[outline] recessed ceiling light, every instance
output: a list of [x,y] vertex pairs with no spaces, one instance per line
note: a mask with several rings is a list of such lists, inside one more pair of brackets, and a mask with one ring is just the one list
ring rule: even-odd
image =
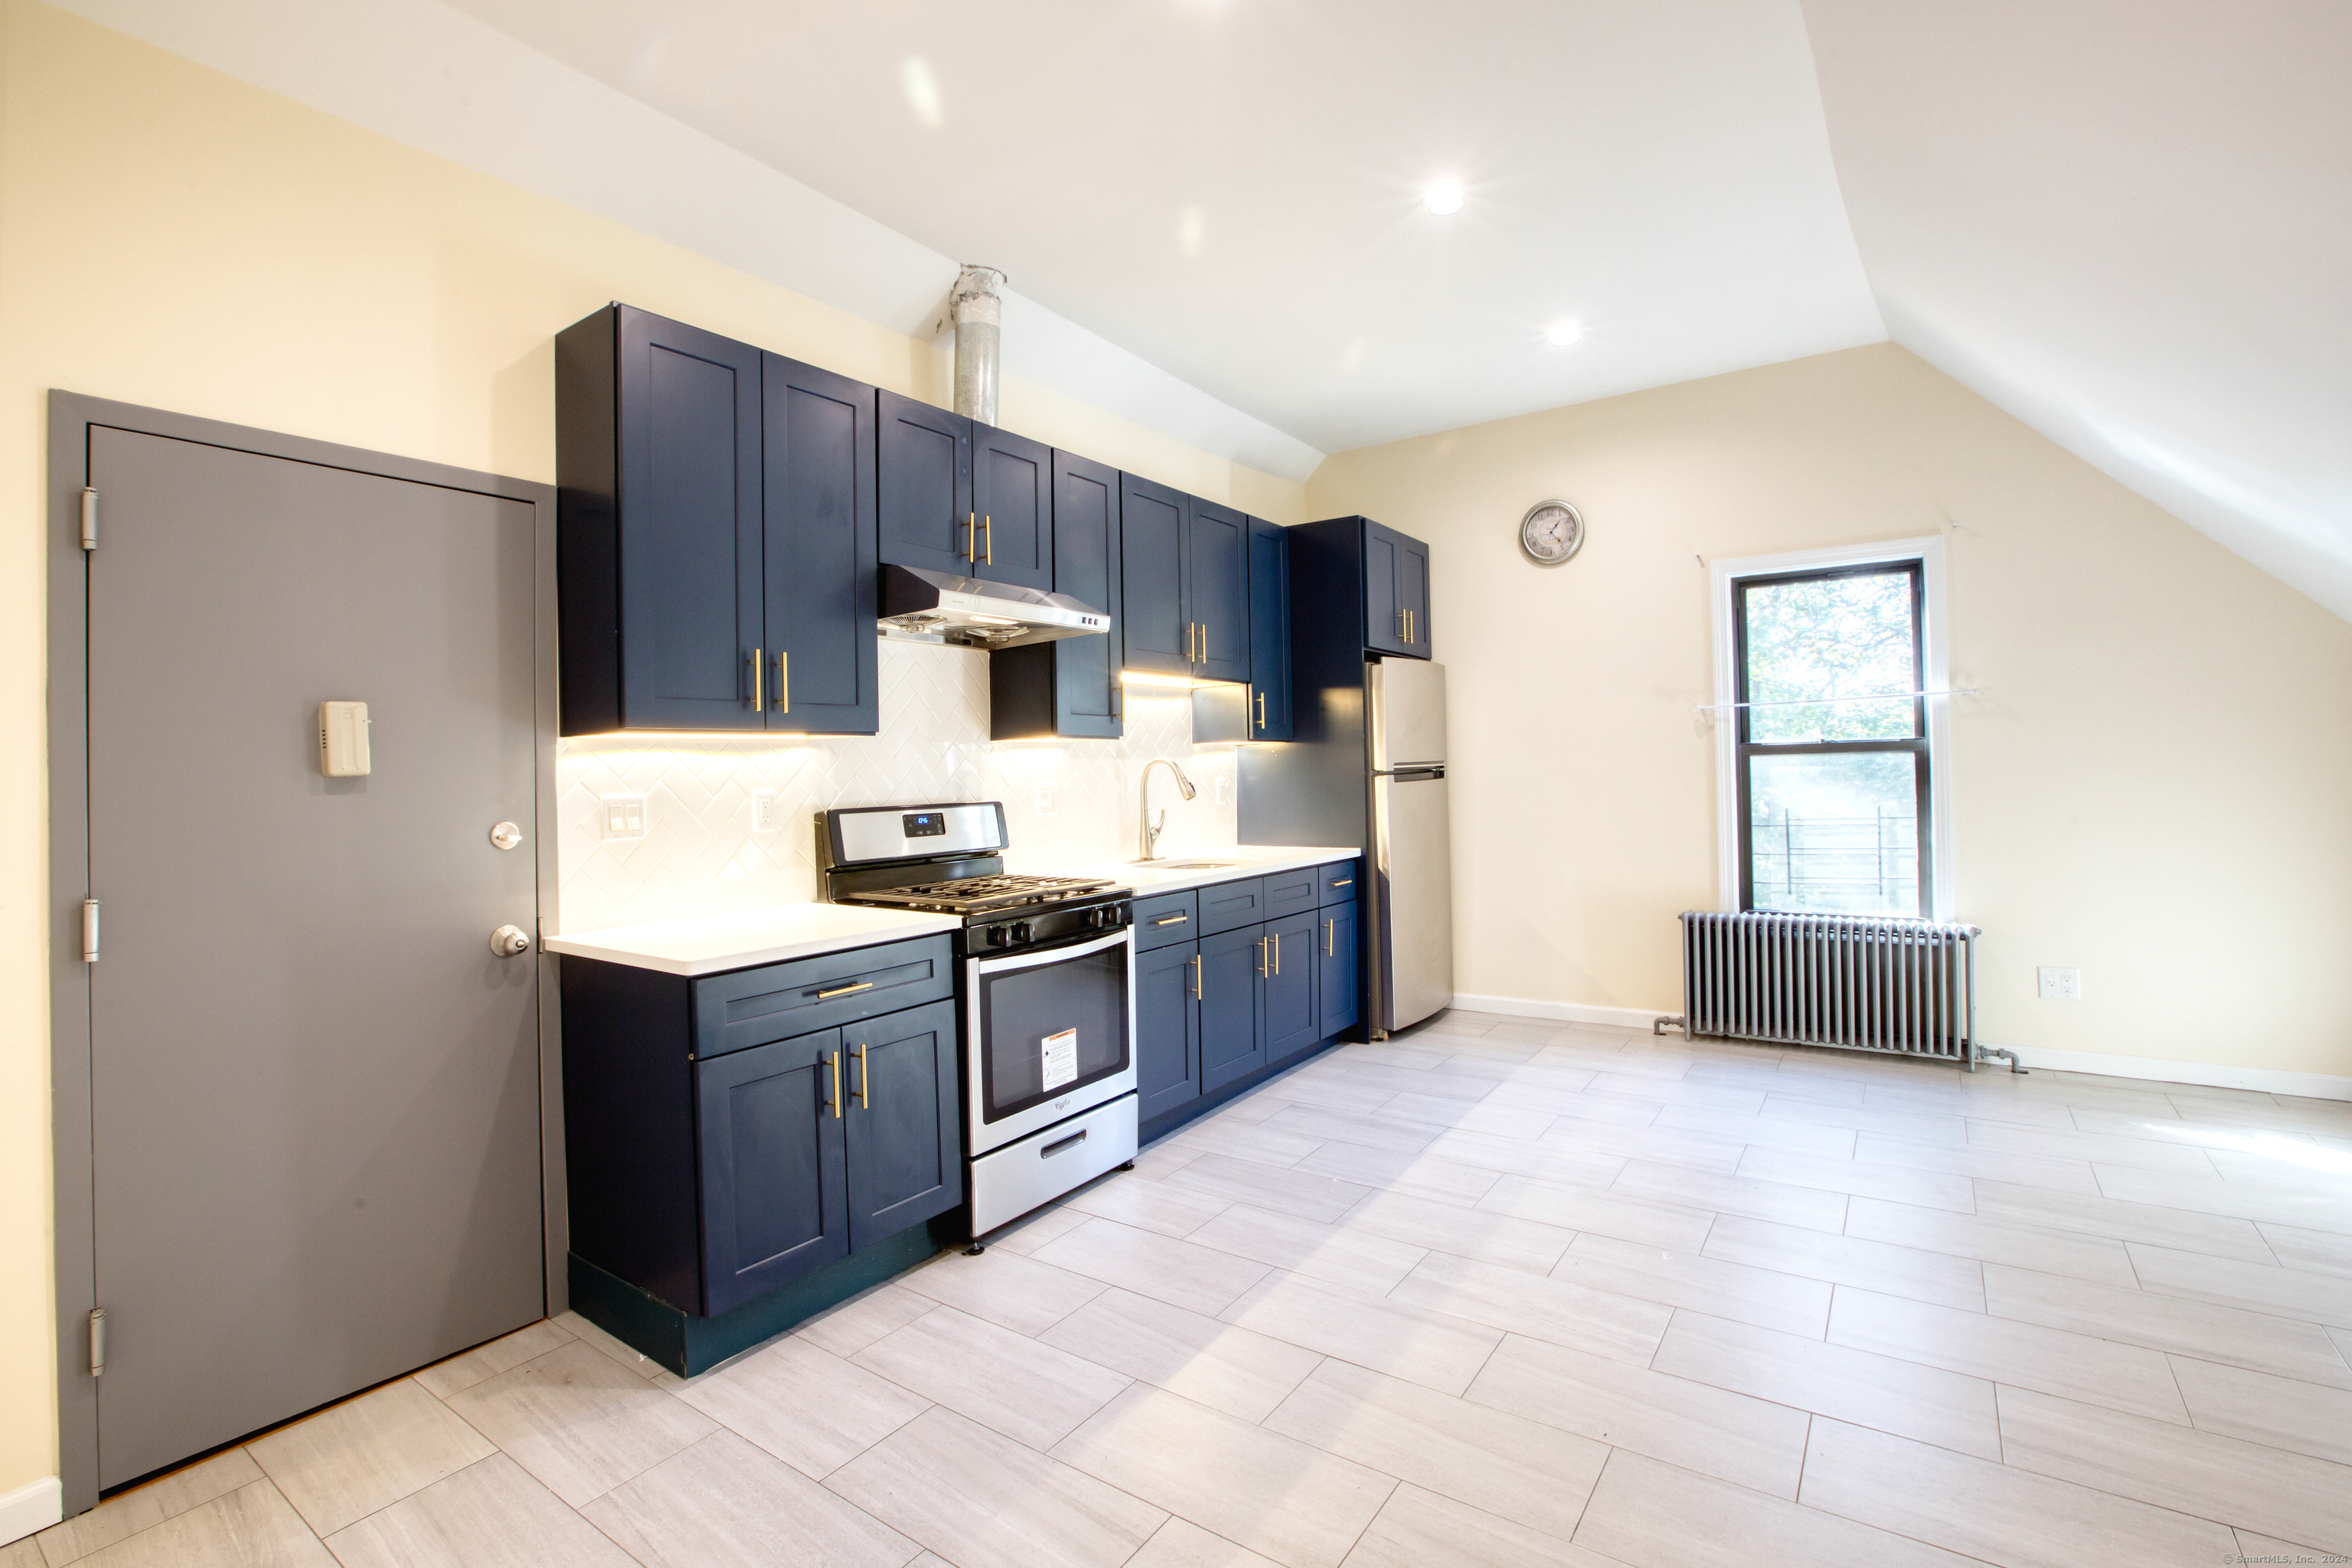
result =
[[1461,210],[1464,198],[1461,185],[1449,182],[1433,184],[1424,193],[1424,202],[1428,211],[1434,216],[1450,216]]
[[1566,346],[1575,343],[1580,336],[1580,329],[1574,322],[1562,322],[1553,325],[1549,331],[1548,336],[1550,343],[1556,346]]

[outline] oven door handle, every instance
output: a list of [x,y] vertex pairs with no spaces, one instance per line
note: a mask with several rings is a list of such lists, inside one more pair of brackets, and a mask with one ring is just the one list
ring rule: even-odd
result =
[[967,959],[974,973],[1001,973],[1085,957],[1115,947],[1127,946],[1131,943],[1132,927],[1124,927],[1117,932],[1085,942],[1044,950],[1001,955],[974,955]]

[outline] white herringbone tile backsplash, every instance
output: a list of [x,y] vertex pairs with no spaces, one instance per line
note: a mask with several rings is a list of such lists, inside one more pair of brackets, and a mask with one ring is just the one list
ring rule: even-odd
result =
[[[814,816],[828,806],[1003,800],[1016,865],[1076,865],[1122,859],[1134,854],[1137,776],[1154,756],[1179,760],[1200,791],[1188,804],[1164,776],[1154,782],[1154,807],[1169,811],[1162,852],[1182,854],[1235,844],[1234,746],[1192,746],[1190,700],[1182,691],[1129,690],[1123,740],[990,742],[987,655],[973,651],[886,639],[879,643],[880,732],[871,737],[751,738],[622,736],[562,740],[558,755],[559,890],[554,930],[577,931],[813,900],[816,895]],[[610,843],[600,836],[600,800],[614,794],[646,797],[646,837]],[[752,796],[764,790],[778,795],[774,831],[753,832]],[[1039,785],[1056,792],[1051,815],[1037,811]]]

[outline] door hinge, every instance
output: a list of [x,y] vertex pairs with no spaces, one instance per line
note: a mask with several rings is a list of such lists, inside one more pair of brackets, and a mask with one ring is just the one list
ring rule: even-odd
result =
[[82,900],[82,961],[86,963],[94,963],[100,960],[100,900],[93,898]]
[[103,1308],[91,1310],[89,1315],[89,1371],[93,1378],[102,1376],[105,1367],[106,1330],[107,1312]]
[[80,546],[85,552],[94,551],[98,545],[98,493],[94,488],[86,487],[80,491],[79,501]]

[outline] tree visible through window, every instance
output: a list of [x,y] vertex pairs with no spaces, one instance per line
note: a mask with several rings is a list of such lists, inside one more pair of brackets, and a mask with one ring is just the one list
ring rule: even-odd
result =
[[1737,728],[1740,794],[1742,906],[1748,910],[1924,916],[1931,909],[1927,723],[1922,689],[1921,568],[1913,562],[1735,580],[1732,585],[1738,651]]

